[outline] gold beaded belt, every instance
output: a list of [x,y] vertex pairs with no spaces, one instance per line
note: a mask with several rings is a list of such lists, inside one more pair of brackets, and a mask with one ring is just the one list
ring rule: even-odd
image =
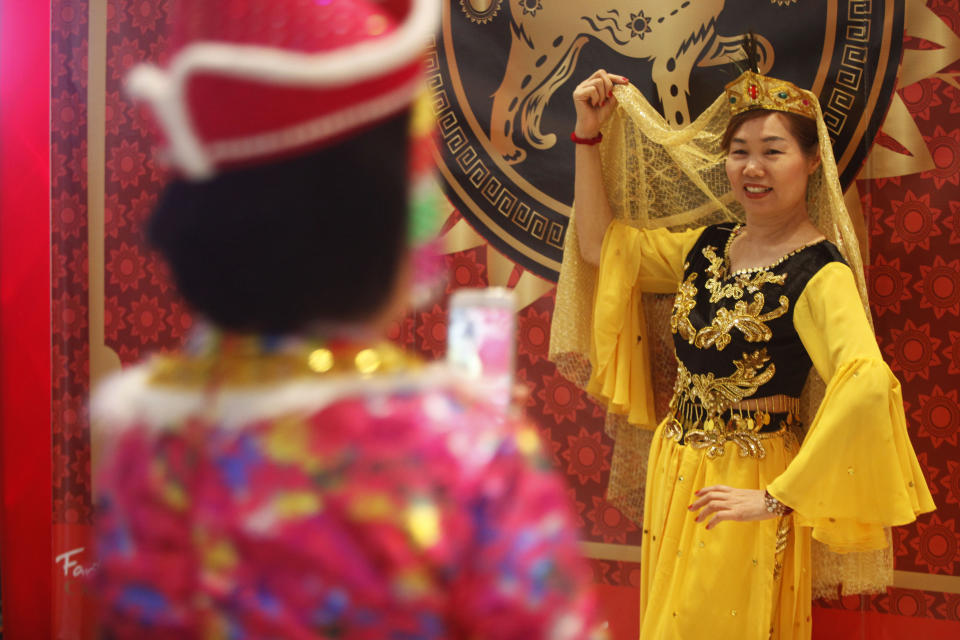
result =
[[715,416],[709,416],[706,410],[685,398],[675,396],[671,404],[672,414],[664,426],[662,436],[695,449],[706,449],[707,457],[711,459],[725,455],[727,443],[737,447],[740,457],[755,457],[761,459],[767,455],[762,440],[777,437],[787,438],[787,448],[794,448],[797,442],[796,433],[800,426],[798,399],[781,396],[787,401],[779,401],[775,407],[784,411],[771,411],[753,407],[762,406],[766,400],[768,406],[775,406],[767,399],[752,399],[748,407],[739,406]]

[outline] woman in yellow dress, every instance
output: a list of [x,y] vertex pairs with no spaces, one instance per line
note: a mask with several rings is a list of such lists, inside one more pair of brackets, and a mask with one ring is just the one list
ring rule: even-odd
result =
[[[860,252],[843,201],[831,148],[816,96],[789,83],[747,71],[708,110],[686,128],[673,131],[625,78],[600,70],[576,87],[576,212],[567,237],[550,350],[560,369],[608,407],[608,430],[616,439],[608,497],[635,518],[642,510],[641,639],[745,638],[810,638],[812,597],[882,590],[893,578],[889,527],[908,523],[934,506],[907,434],[900,385],[881,358],[868,313]],[[678,367],[665,417],[655,424],[657,327],[672,338]],[[652,294],[676,294],[670,314]]]

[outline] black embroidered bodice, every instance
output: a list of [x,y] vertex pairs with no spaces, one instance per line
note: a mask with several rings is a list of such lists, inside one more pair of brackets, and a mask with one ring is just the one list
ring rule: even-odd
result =
[[768,398],[779,395],[795,398],[800,396],[812,363],[793,325],[794,306],[810,279],[826,264],[844,259],[836,247],[825,240],[802,247],[767,267],[729,272],[729,247],[738,227],[732,224],[721,224],[706,228],[685,259],[684,278],[676,297],[670,324],[679,365],[675,396],[671,406],[678,415],[686,413],[687,418],[679,421],[683,431],[730,413],[730,408],[746,398]]

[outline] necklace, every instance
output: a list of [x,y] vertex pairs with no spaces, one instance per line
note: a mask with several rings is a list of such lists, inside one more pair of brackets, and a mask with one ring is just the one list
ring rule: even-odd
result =
[[274,384],[287,380],[339,375],[368,377],[419,368],[423,363],[387,341],[370,344],[341,339],[327,341],[293,338],[283,341],[279,345],[259,336],[234,338],[225,336],[216,347],[201,354],[178,353],[155,356],[151,363],[151,382],[158,385],[182,387],[205,387],[219,385],[247,387]]
[[808,248],[826,241],[825,237],[813,240],[802,245],[784,254],[772,263],[766,266],[750,267],[739,269],[732,272],[732,262],[730,256],[730,250],[734,240],[737,237],[745,230],[745,225],[741,224],[737,224],[732,231],[726,243],[723,256],[724,264],[727,273],[727,277],[732,277],[762,271],[768,271],[774,269],[788,259]]

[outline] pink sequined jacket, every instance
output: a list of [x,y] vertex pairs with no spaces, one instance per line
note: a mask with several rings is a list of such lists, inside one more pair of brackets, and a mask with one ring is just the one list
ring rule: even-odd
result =
[[111,638],[351,638],[376,640],[427,638],[597,638],[594,600],[561,483],[544,460],[537,431],[528,424],[504,419],[426,369],[415,373],[400,371],[367,378],[354,374],[321,376],[289,363],[308,362],[315,350],[310,344],[218,339],[216,349],[156,359],[123,372],[103,386],[94,403],[94,415],[111,449],[98,477],[97,544],[100,568],[95,580],[103,632]]

